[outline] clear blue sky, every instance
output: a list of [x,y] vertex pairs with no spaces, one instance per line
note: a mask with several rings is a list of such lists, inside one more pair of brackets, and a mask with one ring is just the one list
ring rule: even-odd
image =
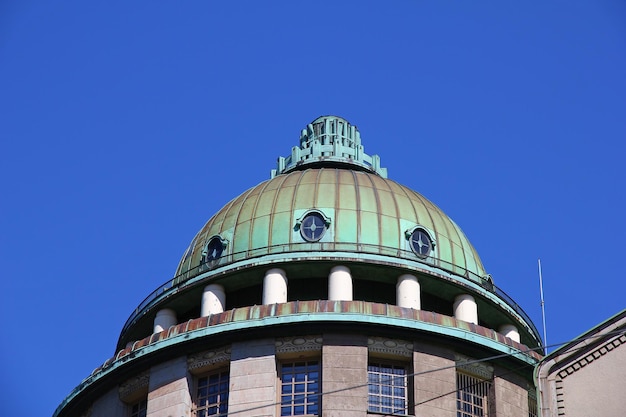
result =
[[619,0],[501,2],[406,1],[224,2],[167,2],[3,1],[0,6],[0,269],[2,274],[0,387],[3,416],[50,416],[62,399],[96,367],[113,355],[119,331],[132,310],[155,288],[172,276],[181,254],[206,220],[233,197],[268,178],[277,156],[288,155],[302,127],[320,115],[339,114],[359,127],[367,153],[378,153],[391,178],[426,195],[459,224],[476,247],[488,272],[541,326],[537,258],[543,265],[549,343],[565,342],[626,307],[626,196],[624,182],[626,175],[626,3]]

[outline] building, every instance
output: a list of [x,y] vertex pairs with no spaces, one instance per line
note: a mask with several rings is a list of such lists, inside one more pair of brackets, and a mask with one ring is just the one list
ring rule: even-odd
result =
[[626,405],[624,386],[626,379],[626,309],[617,314],[546,356],[536,368],[537,387],[540,395],[541,413],[542,417],[555,417],[559,416],[576,417],[601,416],[615,417],[623,416]]
[[57,408],[54,417],[146,416],[329,416],[406,415],[448,417],[537,415],[532,371],[541,358],[541,341],[535,326],[521,308],[494,284],[470,242],[456,224],[424,196],[388,178],[378,156],[365,154],[358,129],[340,117],[324,116],[307,125],[288,157],[280,157],[271,178],[237,196],[211,217],[194,238],[181,259],[175,277],[156,289],[135,309],[121,331],[115,355],[84,380]]

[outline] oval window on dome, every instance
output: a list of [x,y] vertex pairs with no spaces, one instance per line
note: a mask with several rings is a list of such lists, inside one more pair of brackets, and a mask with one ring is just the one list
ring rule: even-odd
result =
[[411,234],[409,238],[409,243],[412,250],[417,256],[421,258],[425,258],[429,256],[432,251],[433,247],[433,242],[428,233],[424,229],[420,228],[416,228]]
[[212,268],[218,264],[221,257],[224,251],[225,244],[223,239],[219,236],[215,236],[210,239],[203,252],[203,263]]
[[317,212],[310,212],[304,216],[300,225],[300,231],[301,235],[306,241],[311,242],[316,242],[320,240],[323,236],[327,228],[327,223],[321,213]]

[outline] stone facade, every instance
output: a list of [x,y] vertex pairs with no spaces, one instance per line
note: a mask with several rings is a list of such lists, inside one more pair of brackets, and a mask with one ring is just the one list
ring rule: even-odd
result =
[[[230,369],[228,413],[252,417],[280,416],[280,365],[282,361],[321,359],[321,415],[325,417],[363,417],[376,414],[368,414],[368,364],[370,360],[406,363],[409,370],[409,385],[412,389],[408,414],[423,417],[456,417],[456,374],[460,358],[467,359],[448,346],[430,343],[355,334],[325,333],[317,336],[267,338],[234,343],[180,357],[155,365],[105,393],[82,414],[86,417],[129,416],[130,404],[145,395],[147,399],[147,417],[163,416],[182,417],[193,416],[194,399],[197,378],[216,370]],[[493,374],[493,396],[492,414],[501,417],[527,416],[528,380],[499,368],[479,363],[476,368]]]
[[495,399],[494,403],[495,415],[499,417],[508,417],[529,416],[528,403],[528,389],[521,389],[530,384],[513,371],[506,369],[496,369],[496,375],[494,378],[494,391]]
[[191,408],[191,400],[190,389],[192,382],[187,371],[187,364],[186,357],[180,357],[175,359],[159,364],[151,368],[147,408],[147,417],[178,416],[186,416],[190,414]]
[[235,343],[232,348],[232,357],[230,365],[230,379],[229,412],[235,413],[239,412],[247,416],[271,416],[275,415],[277,396],[276,392],[277,380],[277,371],[275,355],[275,341],[271,339],[263,339],[255,341]]
[[415,374],[414,382],[415,390],[415,400],[416,408],[420,410],[420,416],[427,417],[456,417],[456,376],[454,356],[454,352],[447,348],[417,342],[414,346],[413,359],[413,367]]
[[85,417],[98,417],[119,416],[123,416],[126,411],[126,406],[120,399],[116,389],[110,390],[95,401],[91,407],[82,415]]
[[324,396],[322,400],[324,417],[359,417],[365,415],[367,408],[367,364],[368,360],[367,337],[359,335],[339,335],[329,334],[324,336],[324,342],[322,360],[322,392],[330,394]]

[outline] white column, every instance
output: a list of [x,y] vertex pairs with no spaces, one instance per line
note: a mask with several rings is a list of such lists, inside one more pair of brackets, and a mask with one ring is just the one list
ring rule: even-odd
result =
[[155,317],[154,322],[153,332],[156,333],[164,331],[177,324],[177,319],[175,311],[171,309],[165,308],[167,309],[162,309],[157,312]]
[[328,291],[329,300],[336,300],[351,301],[353,298],[353,289],[351,273],[348,267],[342,266],[336,266],[331,269],[329,276]]
[[417,309],[421,309],[420,285],[416,277],[410,274],[405,274],[398,277],[396,288],[396,302],[398,306],[403,307]]
[[505,324],[500,326],[498,332],[516,342],[520,343],[520,335],[518,330],[516,326],[509,324]]
[[218,284],[212,284],[205,287],[202,295],[201,308],[201,317],[205,317],[214,314],[220,313],[224,311],[226,298],[225,291],[223,286]]
[[457,319],[476,324],[478,324],[478,318],[477,305],[474,298],[471,295],[463,294],[456,297],[453,308],[454,310],[454,317]]
[[279,303],[287,303],[287,279],[285,271],[279,268],[275,268],[267,271],[264,278],[262,300],[263,305]]

